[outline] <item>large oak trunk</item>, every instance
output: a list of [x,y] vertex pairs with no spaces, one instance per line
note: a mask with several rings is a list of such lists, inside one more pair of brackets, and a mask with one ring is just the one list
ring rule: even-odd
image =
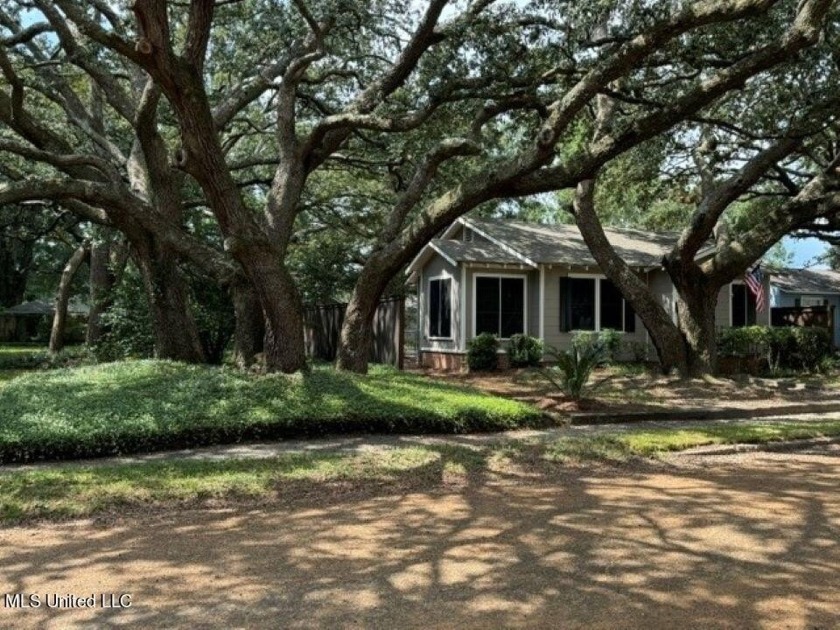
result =
[[368,261],[355,285],[347,307],[341,331],[337,355],[336,366],[339,370],[349,371],[363,374],[367,372],[373,336],[373,321],[379,301],[392,275],[392,271],[388,266]]
[[249,279],[264,316],[265,331],[263,347],[266,370],[292,373],[307,368],[304,339],[303,305],[293,279],[285,267],[271,251],[262,251],[257,248],[247,248],[238,258]]
[[715,322],[715,311],[717,299],[717,290],[704,286],[678,287],[679,297],[677,302],[678,320],[680,331],[685,340],[688,356],[688,373],[692,376],[699,376],[715,373],[717,368],[717,348]]
[[687,260],[677,257],[667,257],[664,262],[669,275],[677,291],[677,323],[685,347],[687,358],[687,376],[700,376],[716,372],[716,354],[715,313],[719,288],[719,283],[711,281],[694,260]]
[[263,347],[265,332],[265,322],[261,307],[255,291],[244,280],[233,284],[231,288],[231,298],[234,306],[235,320],[234,343],[234,360],[239,367],[244,368],[251,366],[254,362],[257,354],[263,351]]
[[181,271],[178,266],[176,255],[171,249],[158,243],[152,236],[141,242],[132,241],[134,257],[143,279],[149,302],[155,341],[155,357],[194,363],[204,363],[205,359],[199,337],[198,330],[189,302],[189,289]]
[[682,375],[687,374],[688,366],[684,343],[676,325],[640,275],[629,267],[615,251],[609,242],[595,211],[594,202],[595,180],[587,180],[580,183],[576,191],[574,206],[576,222],[586,243],[599,266],[630,303],[646,328],[657,353],[663,373],[668,373],[676,369]]

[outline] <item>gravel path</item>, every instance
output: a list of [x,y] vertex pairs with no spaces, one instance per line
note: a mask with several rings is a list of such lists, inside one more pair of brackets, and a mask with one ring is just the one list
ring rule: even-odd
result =
[[[0,598],[0,627],[61,629],[81,627],[202,628],[698,628],[827,629],[840,627],[840,452],[834,445],[785,454],[692,455],[676,463],[637,468],[571,468],[537,480],[468,478],[456,486],[442,482],[421,489],[368,488],[366,493],[311,494],[281,504],[241,506],[222,510],[182,510],[134,516],[105,524],[90,521],[0,529],[0,592],[37,595],[40,608],[12,608]],[[54,595],[93,596],[93,608],[47,608]],[[122,596],[127,608],[104,607]]]

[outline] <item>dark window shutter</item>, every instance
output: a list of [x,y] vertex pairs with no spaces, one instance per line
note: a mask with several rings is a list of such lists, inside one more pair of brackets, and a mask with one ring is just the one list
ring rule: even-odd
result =
[[439,337],[440,317],[440,280],[431,280],[429,284],[429,337]]
[[625,332],[630,333],[634,333],[636,330],[636,322],[635,313],[628,300],[624,300],[624,309],[625,317],[624,328]]
[[742,327],[747,325],[747,309],[746,304],[747,302],[746,289],[745,285],[737,284],[731,284],[731,301],[732,327]]
[[570,285],[569,278],[565,277],[561,277],[559,280],[560,316],[560,332],[568,332],[570,329],[571,315],[571,306]]

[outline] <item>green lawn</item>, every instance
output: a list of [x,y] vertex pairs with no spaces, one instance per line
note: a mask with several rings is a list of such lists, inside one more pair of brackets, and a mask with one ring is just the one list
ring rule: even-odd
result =
[[548,458],[555,461],[606,460],[622,461],[634,457],[649,457],[670,451],[677,451],[700,446],[745,443],[762,443],[822,437],[832,437],[840,435],[840,420],[799,422],[775,422],[753,421],[700,426],[637,430],[620,433],[588,437],[566,437],[558,439],[548,447],[546,453]]
[[63,464],[48,468],[0,473],[0,523],[13,523],[34,518],[50,519],[86,516],[102,512],[156,505],[162,508],[210,500],[217,501],[248,499],[267,500],[301,493],[306,496],[324,495],[332,482],[350,483],[359,488],[375,489],[383,486],[429,488],[462,479],[498,474],[507,477],[516,466],[526,466],[531,477],[538,471],[549,472],[570,463],[615,462],[709,443],[758,442],[807,437],[840,435],[840,420],[811,423],[779,423],[753,422],[686,429],[661,429],[620,434],[558,439],[547,443],[501,441],[479,448],[451,445],[429,445],[387,449],[359,454],[323,453],[291,454],[266,459],[196,460],[177,460],[117,465],[103,462],[97,465]]
[[368,376],[339,373],[329,368],[317,368],[308,374],[257,376],[233,369],[186,365],[172,362],[144,360],[33,372],[18,376],[0,387],[0,462],[28,461],[36,459],[73,458],[284,437],[353,432],[448,433],[503,430],[536,424],[542,419],[539,411],[525,404],[488,395],[475,390],[384,368],[374,368]]

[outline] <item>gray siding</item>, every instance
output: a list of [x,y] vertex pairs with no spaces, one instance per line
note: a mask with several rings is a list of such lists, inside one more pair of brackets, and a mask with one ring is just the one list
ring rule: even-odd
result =
[[657,295],[662,306],[671,317],[672,321],[676,321],[676,292],[669,276],[664,270],[655,270],[646,274],[649,288]]
[[[421,349],[430,349],[440,351],[454,351],[460,348],[461,314],[460,268],[451,265],[439,255],[434,255],[422,269],[419,275],[420,283],[418,320],[420,327],[420,341]],[[452,330],[451,340],[429,339],[429,320],[427,311],[429,279],[442,276],[451,278]]]
[[722,287],[719,292],[715,313],[715,324],[717,328],[726,327],[731,327],[731,284],[727,284]]

